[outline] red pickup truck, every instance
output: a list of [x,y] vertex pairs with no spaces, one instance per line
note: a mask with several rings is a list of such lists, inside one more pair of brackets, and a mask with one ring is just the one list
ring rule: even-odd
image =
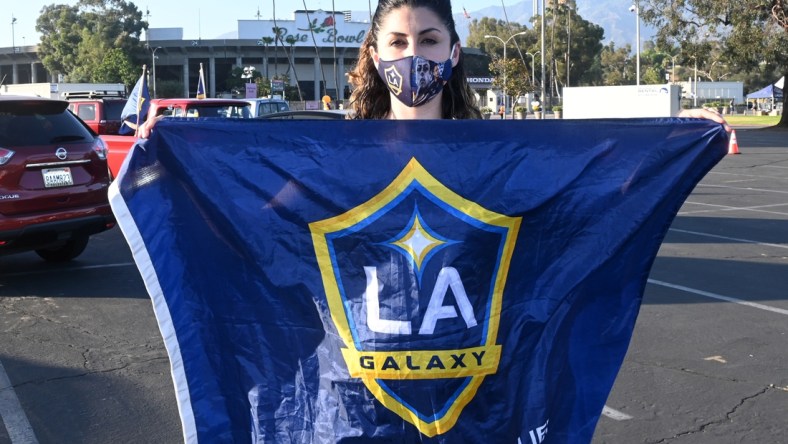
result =
[[[198,117],[247,118],[251,118],[248,101],[232,99],[193,99],[179,98],[177,99],[153,99],[147,116]],[[101,135],[108,149],[107,156],[108,165],[113,177],[117,177],[119,170],[129,151],[138,138],[131,136],[109,135]]]

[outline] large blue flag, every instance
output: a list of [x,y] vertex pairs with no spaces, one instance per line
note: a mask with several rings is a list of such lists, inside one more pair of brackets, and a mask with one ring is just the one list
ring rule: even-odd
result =
[[119,134],[124,135],[135,133],[138,127],[145,122],[150,105],[150,94],[148,86],[146,68],[143,66],[143,73],[136,83],[121,113],[121,117],[122,123],[118,131]]
[[170,358],[185,438],[188,442],[345,442],[536,443],[589,443],[629,342],[650,268],[670,222],[693,187],[727,152],[727,136],[721,126],[707,121],[675,119],[583,121],[162,121],[149,139],[134,148],[111,191],[111,203],[149,291]]

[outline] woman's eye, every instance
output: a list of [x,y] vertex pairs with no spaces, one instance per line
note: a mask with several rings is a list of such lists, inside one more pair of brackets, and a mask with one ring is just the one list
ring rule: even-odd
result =
[[395,40],[390,43],[390,46],[395,47],[399,47],[407,44],[406,43],[404,40],[398,39],[396,40]]
[[430,38],[425,38],[420,42],[423,44],[429,45],[433,45],[437,43],[438,42],[434,39]]

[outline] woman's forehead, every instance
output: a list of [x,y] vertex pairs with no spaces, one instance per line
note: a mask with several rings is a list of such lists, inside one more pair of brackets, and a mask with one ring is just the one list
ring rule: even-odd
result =
[[420,7],[412,8],[408,6],[403,6],[392,10],[388,15],[382,17],[379,30],[380,35],[395,34],[412,35],[414,36],[432,30],[442,33],[447,33],[448,31],[445,25],[433,11],[424,7]]

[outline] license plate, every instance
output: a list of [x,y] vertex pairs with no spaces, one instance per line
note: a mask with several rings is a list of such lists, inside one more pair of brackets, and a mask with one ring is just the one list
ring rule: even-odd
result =
[[70,186],[74,184],[70,168],[66,167],[61,168],[43,169],[42,173],[45,187],[48,188]]

